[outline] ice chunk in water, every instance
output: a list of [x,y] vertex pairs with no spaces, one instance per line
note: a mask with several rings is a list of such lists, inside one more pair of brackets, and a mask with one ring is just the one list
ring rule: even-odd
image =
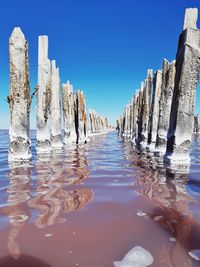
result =
[[151,254],[141,246],[136,246],[128,252],[125,256],[122,261],[114,262],[114,266],[117,267],[145,267],[151,265],[153,262],[153,258]]

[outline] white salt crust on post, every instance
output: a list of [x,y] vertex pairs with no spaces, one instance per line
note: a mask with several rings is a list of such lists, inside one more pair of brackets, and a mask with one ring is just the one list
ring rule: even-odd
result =
[[30,94],[29,71],[28,48],[28,44],[20,28],[15,27],[9,40],[10,66],[10,95],[8,99],[10,111],[9,134],[9,150],[8,157],[9,161],[25,161],[30,159],[31,155],[29,133],[30,124],[29,119],[31,99]]

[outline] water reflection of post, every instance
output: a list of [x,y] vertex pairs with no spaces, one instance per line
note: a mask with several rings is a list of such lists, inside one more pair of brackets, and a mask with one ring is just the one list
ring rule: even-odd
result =
[[188,180],[188,174],[181,174],[175,173],[163,168],[163,169],[152,170],[152,175],[147,176],[143,177],[138,180],[139,184],[143,186],[143,189],[141,189],[141,193],[146,196],[154,202],[158,207],[151,213],[151,218],[155,221],[167,231],[172,234],[170,235],[176,240],[170,248],[163,246],[161,254],[161,261],[165,263],[169,266],[178,267],[188,267],[192,266],[192,262],[190,257],[188,256],[187,245],[187,241],[189,237],[193,222],[192,214],[189,209],[188,204],[192,201],[192,197],[187,194],[185,190],[185,186]]
[[[72,178],[73,183],[71,184],[78,185],[82,184],[87,177],[89,173],[89,171],[87,168],[88,164],[87,159],[87,144],[83,144],[85,145],[76,145],[76,146],[73,150],[69,152],[66,151],[66,159],[65,164],[67,164],[66,169],[68,172],[67,176],[66,174],[66,179],[68,179]],[[67,196],[64,200],[63,210],[65,214],[66,213],[71,211],[78,210],[82,209],[85,205],[91,201],[92,201],[93,196],[93,192],[91,189],[85,188],[81,188],[71,191],[64,191]]]
[[87,177],[89,173],[89,171],[87,168],[88,164],[86,156],[87,151],[86,149],[86,145],[77,145],[75,151],[74,149],[73,166],[72,171],[73,171],[75,179],[75,184],[79,184],[83,182]]
[[31,189],[30,186],[31,170],[31,166],[26,164],[26,165],[21,164],[20,166],[10,166],[10,170],[8,175],[10,179],[10,184],[7,191],[8,195],[8,200],[9,206],[4,210],[7,214],[10,221],[11,227],[8,236],[8,249],[11,255],[14,259],[18,259],[21,254],[19,245],[17,241],[17,237],[18,237],[20,232],[24,227],[27,223],[30,216],[29,210],[28,209],[26,203],[29,197],[29,193]]
[[[35,223],[38,228],[42,228],[46,226],[47,225],[51,224],[51,213],[55,214],[55,211],[52,211],[52,206],[54,209],[54,203],[51,203],[51,201],[46,200],[46,196],[50,190],[50,181],[52,176],[51,161],[51,155],[46,154],[44,157],[38,157],[35,166],[37,183],[34,196],[28,202],[29,207],[34,208],[37,210],[39,210],[41,214],[40,213],[36,219],[35,218]],[[50,223],[49,221],[50,218]]]
[[87,161],[85,155],[87,155],[79,150],[82,149],[77,146],[76,149],[72,149],[63,159],[63,154],[53,155],[48,162],[37,161],[36,165],[37,187],[36,192],[36,196],[29,200],[29,206],[36,209],[40,212],[35,222],[36,226],[39,228],[43,228],[61,222],[66,221],[60,216],[64,213],[71,211],[77,210],[83,207],[84,205],[92,200],[93,194],[90,189],[85,189],[69,190],[69,186],[79,184],[86,178],[88,174],[88,170],[86,169]]

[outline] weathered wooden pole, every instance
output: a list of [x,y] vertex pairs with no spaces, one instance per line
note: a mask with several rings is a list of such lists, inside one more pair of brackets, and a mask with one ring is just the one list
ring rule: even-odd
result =
[[102,131],[102,118],[99,114],[98,116],[99,120],[99,133],[103,132]]
[[30,90],[29,75],[28,44],[20,28],[16,27],[13,31],[9,40],[10,66],[10,95],[8,99],[10,111],[9,138],[9,150],[8,157],[9,161],[28,160],[31,158],[30,144],[29,135],[30,122],[29,121],[30,107],[31,101]]
[[106,123],[105,125],[105,119],[106,118],[102,117],[102,132],[105,132],[106,126],[105,127]]
[[135,144],[136,139],[138,135],[138,117],[139,101],[139,90],[137,90],[133,98],[133,109],[132,124],[132,140]]
[[161,154],[165,153],[166,149],[167,139],[167,133],[169,126],[169,122],[171,107],[172,100],[174,87],[175,65],[175,61],[174,61],[170,64],[168,60],[164,59],[163,61],[162,74],[161,96],[160,100],[159,109],[158,125],[157,129],[156,144],[155,148],[156,152]]
[[99,115],[98,113],[98,131],[100,134],[102,126],[101,125],[101,117]]
[[128,118],[128,138],[130,139],[131,138],[132,130],[132,105],[130,102],[128,108],[128,113],[129,117]]
[[121,136],[124,136],[125,128],[125,110],[124,110],[121,116]]
[[100,132],[103,132],[104,130],[104,119],[101,115],[100,117],[101,127],[100,128]]
[[151,96],[152,78],[152,70],[150,69],[148,69],[147,74],[147,76],[145,80],[145,84],[143,94],[143,98],[142,103],[143,101],[142,116],[142,120],[141,137],[141,143],[142,147],[146,147],[148,140],[148,127],[150,111],[151,100]]
[[101,132],[104,132],[104,126],[105,126],[104,122],[105,122],[103,117],[101,117]]
[[127,111],[127,117],[126,118],[127,122],[126,137],[129,138],[130,137],[131,125],[130,126],[131,122],[131,106],[130,102],[127,106],[126,113]]
[[123,117],[122,113],[119,117],[119,134],[121,137],[123,130]]
[[94,132],[93,130],[94,133],[98,132],[98,124],[96,111],[93,111],[93,118]]
[[119,118],[119,135],[122,135],[123,131],[123,116],[122,114]]
[[199,117],[198,114],[194,116],[194,131],[193,129],[194,133],[199,133],[200,131]]
[[108,119],[109,118],[105,117],[105,131],[108,131],[109,129],[109,124]]
[[87,142],[87,119],[86,108],[86,104],[85,97],[82,91],[78,90],[76,94],[76,103],[75,122],[77,138],[77,143],[83,143]]
[[153,91],[152,102],[150,118],[149,126],[150,130],[149,135],[148,142],[150,146],[150,150],[154,149],[155,147],[156,142],[158,125],[159,113],[159,107],[161,94],[162,76],[162,71],[158,70],[157,70],[154,77],[153,82]]
[[125,136],[126,135],[127,123],[127,119],[126,106],[123,113],[123,131],[122,136]]
[[97,132],[101,131],[100,130],[100,120],[98,114],[96,112],[96,116],[97,126]]
[[99,122],[99,117],[97,113],[96,112],[95,110],[96,125],[96,132],[99,132],[99,127],[100,129]]
[[51,150],[51,137],[50,124],[51,116],[50,118],[51,98],[51,66],[50,61],[48,58],[48,36],[44,35],[45,36],[39,36],[38,49],[38,87],[37,98],[36,121],[37,126],[36,130],[36,137],[37,141],[36,146],[37,153],[49,153]]
[[134,129],[134,111],[135,105],[134,107],[135,103],[134,100],[135,102],[135,93],[132,98],[131,105],[131,137],[130,135],[131,141],[133,139]]
[[129,121],[130,127],[130,129],[129,138],[132,139],[133,131],[133,97],[130,104],[130,108],[129,106],[130,110],[129,109],[130,114]]
[[98,132],[101,133],[102,127],[102,122],[101,117],[97,112],[98,124]]
[[94,111],[92,112],[93,124],[93,133],[99,132],[98,131],[98,124],[96,111]]
[[192,8],[190,9],[186,9],[185,16],[183,32],[180,35],[178,48],[176,58],[176,70],[174,92],[171,111],[169,131],[168,132],[167,151],[165,155],[165,160],[176,164],[189,163],[190,159],[189,153],[192,137],[193,126],[194,110],[196,91],[197,86],[199,77],[200,67],[200,31],[196,28],[196,23],[198,15],[198,8]]
[[62,100],[63,116],[64,136],[64,144],[66,144],[75,143],[77,140],[75,126],[75,95],[73,91],[73,87],[70,83],[69,80],[66,84],[62,84]]
[[120,119],[119,117],[116,121],[116,129],[118,133],[119,136],[120,132]]
[[61,100],[60,83],[59,70],[60,69],[56,68],[56,64],[55,60],[53,60],[51,66],[52,64],[51,81],[51,128],[51,140],[52,148],[53,150],[62,149],[63,145],[62,143],[61,124]]
[[136,144],[139,145],[141,141],[142,124],[143,112],[143,100],[144,86],[144,82],[141,82],[141,85],[139,93],[138,102],[138,114],[137,125],[138,125],[137,127],[138,129],[136,137]]
[[94,128],[93,117],[92,110],[89,110],[89,116],[90,126],[90,130],[92,134],[94,132]]
[[128,103],[125,108],[124,115],[124,131],[123,136],[125,136],[126,137],[128,133]]
[[95,133],[98,131],[97,126],[98,128],[97,122],[98,124],[97,119],[97,115],[95,109],[93,112],[93,121],[94,129],[94,133]]

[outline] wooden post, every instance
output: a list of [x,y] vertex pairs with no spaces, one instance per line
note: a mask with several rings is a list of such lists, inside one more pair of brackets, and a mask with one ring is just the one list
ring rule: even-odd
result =
[[36,121],[37,125],[36,128],[37,132],[36,133],[36,137],[37,141],[36,146],[37,153],[49,153],[51,150],[51,134],[50,127],[51,119],[50,115],[51,101],[51,66],[50,61],[48,58],[48,36],[39,36],[38,51],[38,87],[37,98]]
[[62,143],[61,126],[61,111],[60,84],[59,70],[60,69],[56,68],[56,63],[54,59],[52,62],[51,85],[51,118],[52,116],[51,123],[51,139],[52,149],[54,150],[58,150],[62,149],[63,145]]
[[28,44],[20,28],[15,27],[9,40],[10,66],[10,95],[8,99],[10,111],[9,138],[9,150],[8,157],[9,161],[18,161],[29,160],[31,157],[29,133],[30,124],[29,119],[31,99],[30,92],[29,73],[28,50]]
[[71,85],[69,81],[65,84],[62,84],[62,103],[63,111],[64,139],[64,143],[65,145],[69,144],[74,143],[77,141],[75,125],[75,95],[73,90],[73,86]]
[[189,153],[192,139],[193,124],[196,90],[198,82],[200,69],[200,31],[196,28],[196,23],[198,11],[195,7],[194,9],[186,9],[184,25],[184,30],[180,36],[178,48],[176,58],[176,71],[174,91],[171,110],[170,123],[168,134],[167,147],[167,151],[165,155],[165,160],[173,164],[189,163],[190,159]]

